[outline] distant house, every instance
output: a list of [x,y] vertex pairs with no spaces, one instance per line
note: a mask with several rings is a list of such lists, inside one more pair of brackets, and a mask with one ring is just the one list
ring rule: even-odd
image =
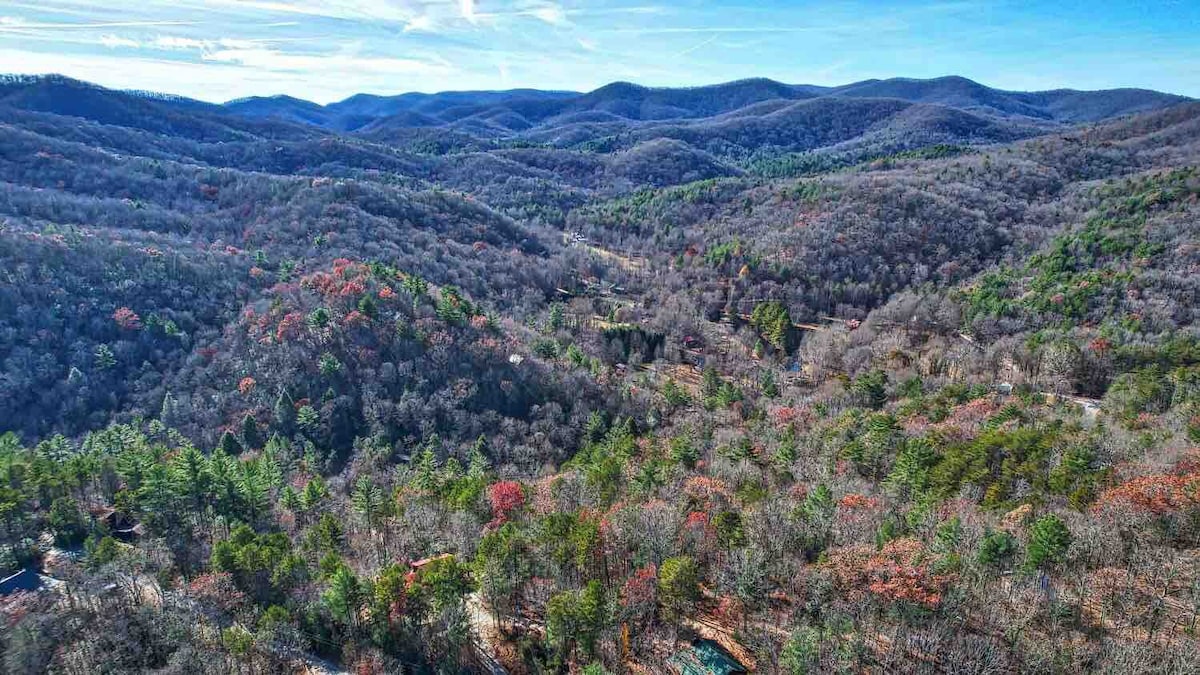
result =
[[410,563],[410,570],[405,576],[406,587],[411,586],[416,579],[419,572],[424,568],[434,562],[452,558],[455,556],[450,553],[443,553],[411,562]]
[[104,525],[115,539],[129,544],[143,535],[145,529],[143,525],[132,518],[112,508],[104,508],[92,512],[97,522]]
[[714,641],[705,639],[695,640],[688,648],[677,653],[668,659],[668,663],[681,675],[736,675],[748,673],[747,669]]
[[21,591],[32,592],[42,589],[43,583],[42,577],[31,569],[26,568],[1,580],[0,581],[0,596],[7,596]]

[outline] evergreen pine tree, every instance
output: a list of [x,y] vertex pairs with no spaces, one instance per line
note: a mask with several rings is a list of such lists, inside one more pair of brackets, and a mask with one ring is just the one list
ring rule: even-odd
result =
[[716,395],[721,386],[722,382],[714,367],[710,365],[704,368],[702,374],[702,395],[706,398],[712,397]]
[[222,452],[231,457],[240,454],[243,450],[242,446],[231,432],[226,431],[221,435],[218,446]]
[[179,420],[179,405],[177,399],[169,391],[165,393],[162,406],[160,413],[160,421],[167,426],[174,426],[178,424]]
[[366,316],[373,319],[377,316],[378,310],[377,302],[369,295],[364,295],[358,303],[358,310]]
[[427,445],[419,456],[414,472],[412,483],[417,489],[429,491],[436,491],[438,486],[437,475],[438,464],[432,448]]
[[289,394],[285,391],[280,391],[274,406],[274,421],[277,428],[286,435],[290,435],[295,431],[296,413],[294,402]]
[[456,481],[463,477],[464,473],[461,463],[456,457],[451,456],[446,461],[442,467],[440,472],[441,478],[441,483],[446,484],[451,483]]
[[351,495],[351,505],[354,511],[368,527],[373,528],[381,514],[384,504],[383,494],[379,487],[368,478],[364,476],[359,478]]
[[188,510],[195,514],[199,513],[203,508],[209,493],[211,482],[208,469],[208,462],[203,453],[193,447],[186,447],[173,460],[171,466],[171,472],[176,491],[183,497],[187,505]]
[[311,510],[321,502],[324,498],[328,496],[328,490],[322,478],[319,475],[308,482],[300,496],[300,506],[305,510]]
[[241,427],[241,439],[243,444],[246,449],[254,449],[263,446],[263,440],[256,421],[252,415],[246,414],[243,419]]
[[289,485],[285,485],[280,494],[280,505],[284,508],[290,511],[294,511],[301,507],[301,503],[300,496],[293,487]]
[[1040,518],[1031,526],[1027,551],[1026,568],[1031,570],[1044,568],[1062,562],[1070,545],[1072,538],[1070,531],[1058,516],[1051,513]]
[[487,448],[487,442],[486,437],[481,434],[473,446],[470,455],[468,469],[468,476],[473,480],[483,480],[489,468],[489,464],[485,452]]
[[765,370],[760,381],[760,388],[762,393],[765,397],[773,399],[779,395],[779,391],[775,375],[772,370]]

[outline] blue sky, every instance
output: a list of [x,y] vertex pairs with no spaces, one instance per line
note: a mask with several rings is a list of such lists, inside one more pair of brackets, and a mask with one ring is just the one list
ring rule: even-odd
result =
[[1200,1],[1123,2],[1114,0],[981,2],[975,0],[794,2],[774,0],[153,0],[0,0],[0,73],[60,73],[112,87],[158,90],[217,102],[247,95],[287,94],[325,103],[359,92],[381,93],[524,87],[588,90],[619,79],[657,86],[685,86],[762,76],[793,83],[841,84],[873,77],[963,75],[992,86],[1014,89],[1145,87],[1200,97]]

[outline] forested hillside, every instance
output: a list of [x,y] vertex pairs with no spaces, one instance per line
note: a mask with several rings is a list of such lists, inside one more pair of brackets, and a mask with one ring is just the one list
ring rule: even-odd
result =
[[221,106],[52,78],[7,78],[0,86],[0,572],[0,627],[0,670],[11,673],[239,672],[691,672],[720,660],[754,672],[1192,672],[1200,669],[1200,356],[1200,104],[1151,91],[1005,93],[959,78],[871,81],[831,89],[753,80],[682,91],[617,83],[586,94],[524,90],[353,98],[325,107],[290,98],[245,99]]

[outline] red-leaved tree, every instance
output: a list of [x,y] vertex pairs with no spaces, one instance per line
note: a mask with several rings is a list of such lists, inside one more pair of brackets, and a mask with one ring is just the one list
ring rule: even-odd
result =
[[127,307],[120,307],[113,313],[112,317],[119,327],[125,330],[136,330],[141,329],[140,318],[134,311]]
[[496,523],[502,523],[508,520],[513,512],[524,505],[525,497],[521,484],[515,481],[501,481],[490,485],[488,495],[494,518]]

